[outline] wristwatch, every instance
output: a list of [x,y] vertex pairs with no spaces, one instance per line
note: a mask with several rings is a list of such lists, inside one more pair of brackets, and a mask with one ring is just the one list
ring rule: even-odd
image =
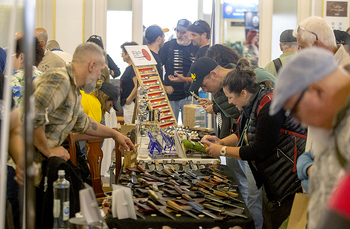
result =
[[221,148],[220,153],[221,156],[226,156],[226,150],[227,146],[225,146]]

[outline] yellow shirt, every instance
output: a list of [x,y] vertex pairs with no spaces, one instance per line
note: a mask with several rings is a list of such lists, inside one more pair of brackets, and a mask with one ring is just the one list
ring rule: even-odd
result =
[[100,102],[94,95],[90,94],[86,94],[84,91],[80,90],[82,96],[81,103],[82,106],[85,113],[90,117],[99,123],[101,122],[102,116],[101,104]]

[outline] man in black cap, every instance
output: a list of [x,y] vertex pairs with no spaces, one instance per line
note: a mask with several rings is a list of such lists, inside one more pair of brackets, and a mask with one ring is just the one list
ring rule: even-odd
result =
[[188,29],[190,32],[190,37],[193,44],[194,45],[199,48],[195,59],[205,56],[206,52],[209,48],[210,42],[210,33],[211,29],[209,25],[206,21],[202,20],[198,20],[188,27]]
[[289,58],[293,55],[297,53],[298,49],[298,45],[296,37],[293,36],[293,32],[292,28],[287,30],[283,31],[280,36],[280,49],[283,53],[281,54],[279,58],[273,60],[266,65],[265,68],[269,72],[276,77],[278,72],[280,68],[286,61]]
[[[114,78],[118,77],[121,73],[119,68],[115,63],[111,57],[107,54],[106,55],[106,63],[108,67],[109,72],[108,73]],[[92,42],[96,44],[102,48],[103,49],[104,49],[103,42],[101,37],[97,35],[91,35],[87,41],[88,42]],[[109,82],[111,81],[106,81]]]
[[147,38],[148,45],[147,45],[157,63],[157,69],[160,77],[162,78],[163,76],[162,63],[158,55],[159,51],[164,45],[165,38],[164,33],[169,31],[169,29],[163,29],[157,25],[150,25],[146,30],[145,35],[146,40]]
[[349,54],[350,52],[350,36],[347,32],[339,30],[335,30],[333,31],[335,36],[337,45],[343,45],[345,49]]
[[187,103],[186,98],[190,95],[188,91],[184,89],[185,80],[189,81],[191,77],[187,77],[183,82],[173,82],[168,78],[183,78],[188,74],[191,64],[194,59],[197,52],[198,48],[191,43],[189,31],[187,29],[192,23],[186,19],[179,20],[175,29],[177,38],[169,41],[165,43],[159,54],[162,62],[165,66],[165,74],[163,82],[166,91],[176,119],[177,121],[178,119],[180,109],[183,110],[183,106]]

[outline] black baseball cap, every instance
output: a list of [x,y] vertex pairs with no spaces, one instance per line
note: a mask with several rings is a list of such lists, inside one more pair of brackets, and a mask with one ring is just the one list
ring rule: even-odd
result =
[[112,84],[107,82],[103,82],[102,85],[99,90],[100,90],[106,94],[115,101],[118,101],[119,93],[118,88]]
[[204,34],[202,33],[206,32],[208,37],[210,36],[210,32],[211,30],[209,25],[206,21],[202,20],[199,20],[195,21],[192,25],[188,26],[187,30],[193,32],[199,33],[200,34]]
[[205,76],[209,75],[211,71],[215,69],[218,65],[218,63],[212,59],[208,57],[202,57],[198,59],[192,64],[190,71],[191,73],[192,82],[193,81],[189,90],[189,91],[193,91],[194,93],[198,94],[198,90],[202,85],[203,80]]
[[176,29],[175,27],[175,31],[178,31],[184,33],[182,32],[186,32],[186,31],[189,25],[190,26],[192,24],[189,20],[185,19],[180,19],[177,24]]
[[338,44],[349,45],[350,43],[350,36],[347,32],[338,30],[334,30],[334,33],[337,45]]
[[148,43],[149,44],[150,44],[156,41],[156,39],[160,36],[162,37],[164,33],[162,29],[158,26],[157,25],[153,25],[151,26],[150,26],[146,29],[145,34],[145,38],[147,39]]
[[283,31],[280,36],[280,43],[287,42],[297,42],[297,38],[293,36],[293,31],[292,29],[288,29],[288,30]]
[[92,35],[92,37],[91,35],[87,41],[88,42],[92,42],[96,44],[102,48],[103,49],[104,49],[102,39],[100,36],[96,35]]

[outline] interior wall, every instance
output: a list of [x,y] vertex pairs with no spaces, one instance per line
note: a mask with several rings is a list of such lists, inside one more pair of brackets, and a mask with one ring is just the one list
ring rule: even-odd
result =
[[36,0],[36,27],[44,27],[48,33],[48,40],[54,39],[58,41],[62,49],[66,52],[73,54],[77,45],[86,41],[93,34],[101,36],[105,46],[106,44],[106,24],[107,0],[73,0],[75,1],[67,0]]
[[[0,36],[0,48],[4,48],[8,47],[9,43],[9,37],[10,23],[11,15],[13,7],[12,8],[14,0],[4,0],[0,1],[0,27],[1,31]],[[20,1],[18,1],[17,14],[15,31],[23,31],[23,17],[24,9],[23,11],[24,0]],[[14,34],[13,37],[14,39]]]
[[297,0],[274,0],[273,5],[272,29],[271,50],[271,59],[274,59],[279,57],[282,53],[279,46],[279,41],[280,35],[284,30],[289,29],[295,29],[297,25]]

